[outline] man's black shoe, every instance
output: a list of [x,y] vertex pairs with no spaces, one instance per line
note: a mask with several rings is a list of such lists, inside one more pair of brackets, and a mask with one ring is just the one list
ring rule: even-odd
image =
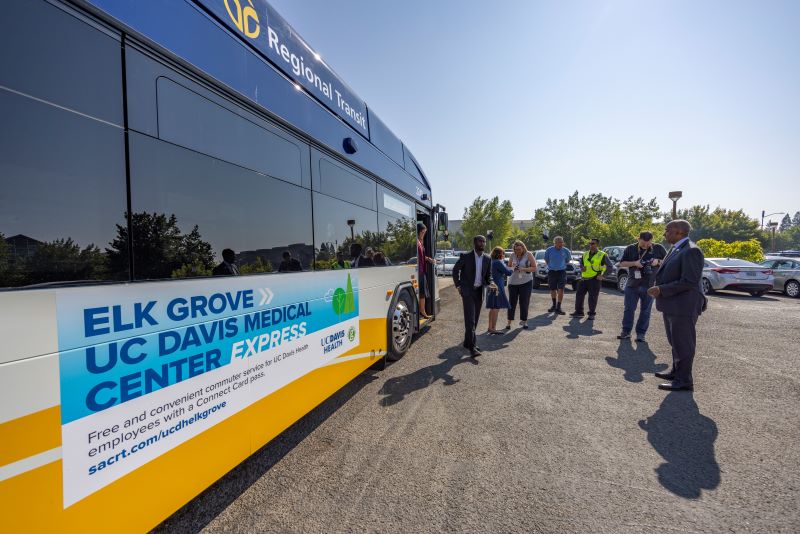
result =
[[475,358],[482,355],[482,353],[477,347],[470,350],[470,357],[473,358]]
[[658,386],[658,389],[662,390],[671,391],[693,391],[693,384],[681,385],[677,385],[673,383],[663,383]]
[[631,334],[629,333],[621,332],[617,337],[617,339],[629,339],[631,338]]
[[654,375],[656,377],[665,380],[674,380],[674,374],[671,372],[666,373],[664,372],[655,372]]
[[642,343],[647,343],[645,338],[642,336],[637,335],[636,340],[637,342]]
[[581,312],[574,312],[570,314],[570,317],[574,317],[576,318],[583,317],[585,313]]
[[559,307],[560,308],[556,308],[555,313],[559,315],[566,315],[566,312],[565,312]]
[[552,306],[546,311],[551,312],[555,312],[556,310],[556,309],[555,305]]
[[587,317],[589,318],[587,319],[594,319],[596,315],[597,314],[593,312],[589,312]]

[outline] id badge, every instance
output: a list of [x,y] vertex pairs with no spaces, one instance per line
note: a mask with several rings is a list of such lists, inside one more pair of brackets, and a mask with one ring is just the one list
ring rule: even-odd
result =
[[637,270],[634,271],[634,278],[637,279],[641,279],[642,275],[641,276],[641,271],[637,269]]

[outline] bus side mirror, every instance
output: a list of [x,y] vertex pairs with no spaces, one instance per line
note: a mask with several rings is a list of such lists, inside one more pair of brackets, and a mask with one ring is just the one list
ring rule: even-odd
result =
[[448,216],[446,212],[440,211],[438,214],[438,230],[444,232],[448,231]]

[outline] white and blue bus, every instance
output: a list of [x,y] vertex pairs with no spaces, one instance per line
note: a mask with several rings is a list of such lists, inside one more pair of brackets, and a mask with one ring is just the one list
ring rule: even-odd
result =
[[409,259],[417,255],[416,223],[428,225],[425,248],[434,257],[436,230],[447,230],[447,214],[432,202],[431,186],[410,151],[264,0],[27,0],[3,3],[0,19],[0,392],[0,514],[3,531],[140,531],[152,528],[371,365],[404,355],[420,326],[421,278],[427,285],[426,313],[435,315],[439,297],[431,265],[423,278]]

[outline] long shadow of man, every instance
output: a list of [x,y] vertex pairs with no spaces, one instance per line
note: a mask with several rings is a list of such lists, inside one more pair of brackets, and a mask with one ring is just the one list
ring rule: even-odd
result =
[[666,364],[655,364],[656,356],[645,343],[637,343],[635,347],[631,344],[629,340],[622,340],[617,350],[617,358],[607,357],[605,359],[610,366],[625,370],[624,376],[625,380],[632,382],[642,382],[644,373],[650,374],[664,370],[669,366]]
[[445,385],[454,385],[459,381],[450,374],[453,367],[462,363],[479,364],[474,359],[462,358],[465,353],[461,346],[447,349],[437,357],[443,361],[441,363],[418,369],[409,374],[388,379],[384,384],[379,392],[383,397],[379,402],[384,406],[390,406],[401,401],[408,395],[415,391],[423,389],[440,380]]
[[639,420],[639,427],[646,431],[648,440],[653,447],[666,461],[655,469],[661,485],[671,492],[684,498],[695,499],[699,498],[703,489],[708,490],[716,488],[720,482],[720,469],[714,455],[714,443],[718,434],[717,427],[714,421],[700,413],[692,394],[688,392],[670,392],[666,397],[655,414],[645,420]]

